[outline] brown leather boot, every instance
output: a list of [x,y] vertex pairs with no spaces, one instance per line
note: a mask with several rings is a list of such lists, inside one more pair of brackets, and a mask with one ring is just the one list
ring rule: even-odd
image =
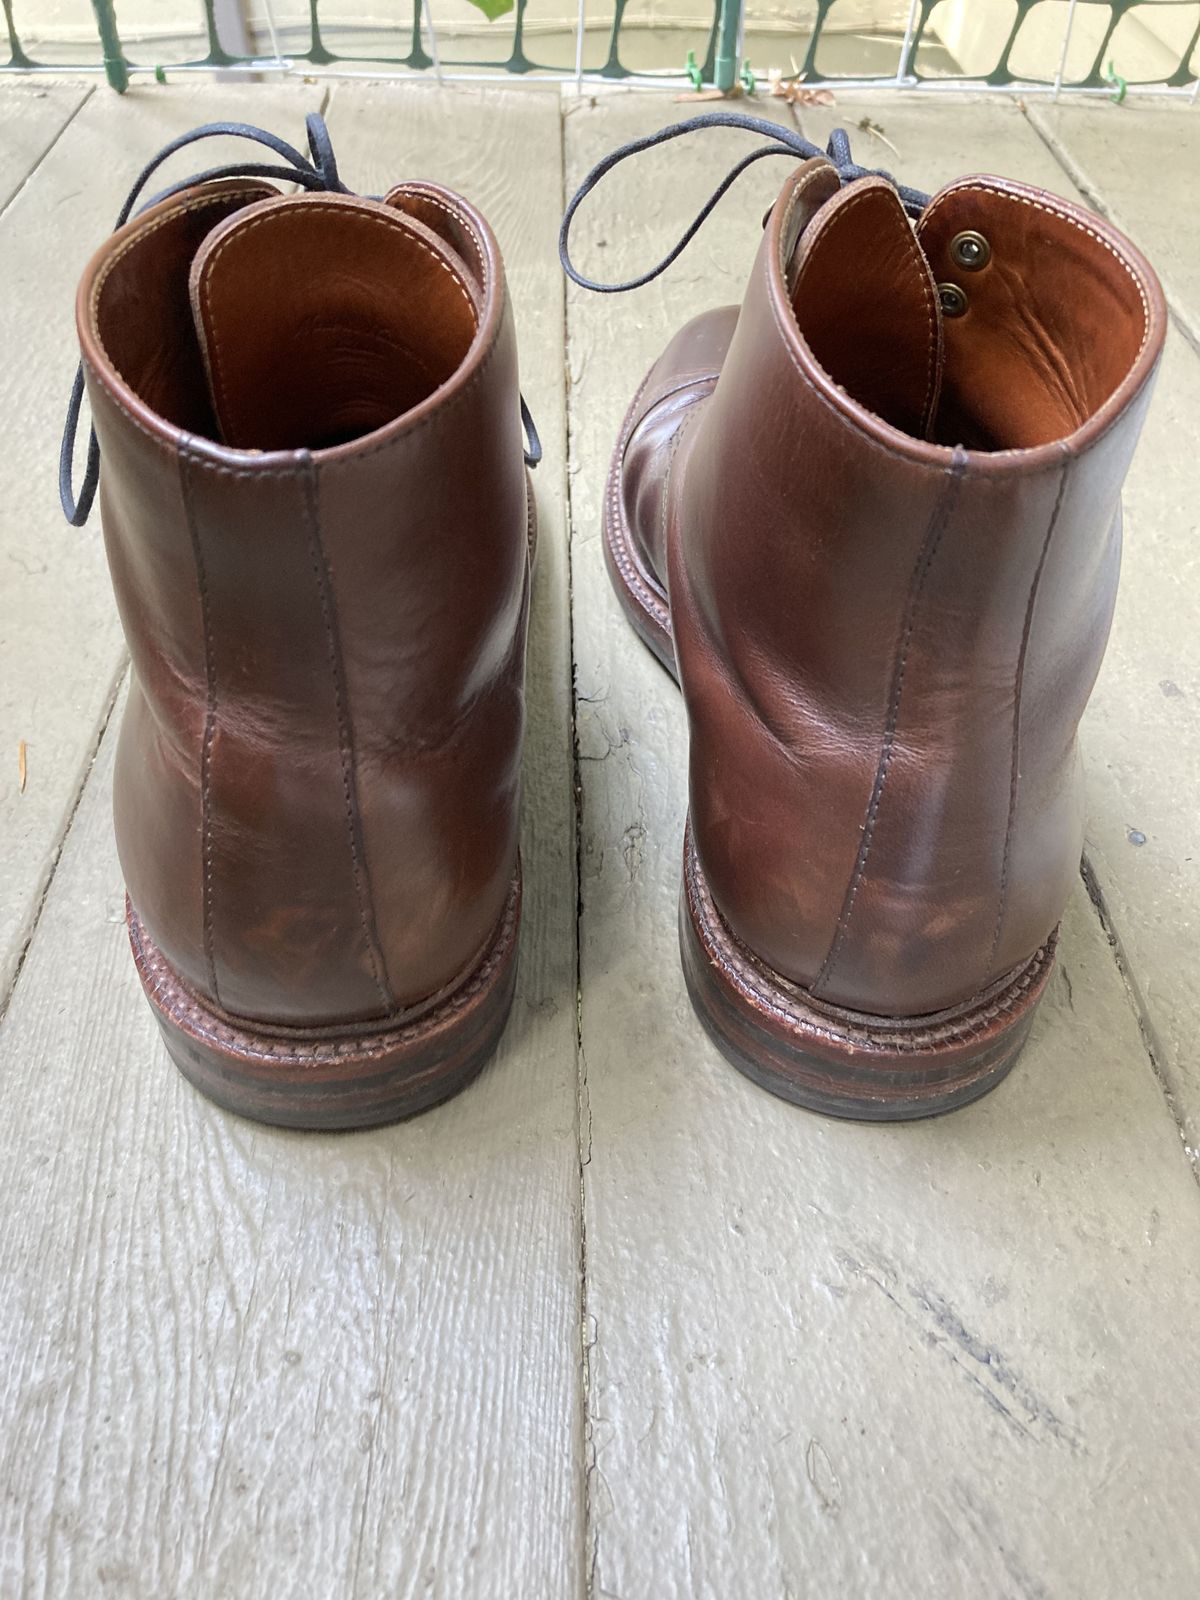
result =
[[960,179],[929,201],[851,165],[843,136],[828,159],[767,123],[776,148],[806,156],[773,205],[742,306],[699,316],[677,335],[636,393],[617,446],[604,511],[604,542],[615,589],[636,629],[683,686],[691,729],[690,820],[686,840],[680,936],[687,983],[700,1018],[728,1059],[760,1083],[797,1103],[838,1115],[887,1120],[938,1113],[980,1096],[1010,1069],[1049,978],[1060,917],[1078,871],[1083,835],[1082,779],[1076,733],[1108,636],[1121,554],[1120,490],[1145,413],[1166,324],[1161,288],[1139,251],[1100,218],[1043,192],[991,177]]
[[[403,184],[380,202],[342,192],[322,126],[310,129],[314,161],[263,134],[303,193],[284,196],[264,181],[230,175],[177,189],[121,228],[89,261],[78,292],[78,332],[102,462],[104,540],[134,668],[115,769],[115,819],[135,962],[175,1063],[221,1105],[265,1121],[300,1127],[352,1127],[404,1117],[452,1094],[478,1070],[501,1034],[513,994],[521,890],[517,826],[533,506],[523,465],[515,335],[499,252],[487,222],[460,197],[429,184]],[[77,522],[87,513],[94,471],[76,509],[69,488],[70,425],[64,503]]]

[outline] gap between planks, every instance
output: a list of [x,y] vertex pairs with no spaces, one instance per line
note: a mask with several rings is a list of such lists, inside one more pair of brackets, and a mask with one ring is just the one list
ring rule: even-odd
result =
[[[593,1479],[597,1466],[591,1414],[590,1385],[591,1350],[594,1343],[588,1293],[587,1168],[591,1158],[592,1119],[583,1033],[582,948],[584,905],[582,882],[583,821],[582,810],[584,798],[578,720],[579,689],[576,665],[575,603],[574,488],[574,416],[571,400],[571,330],[569,298],[564,285],[562,312],[562,370],[564,405],[567,646],[571,678],[570,711],[573,841],[575,888],[575,1033],[577,1090],[576,1131],[579,1174],[579,1310],[580,1368],[579,1399],[582,1446],[580,1500],[583,1600],[595,1595],[598,1545],[594,1532]],[[559,95],[559,208],[561,216],[567,204],[566,118],[572,97],[564,88]]]
[[1200,1186],[1200,1150],[1189,1143],[1188,1128],[1163,1064],[1165,1054],[1142,990],[1105,898],[1100,879],[1085,850],[1081,860],[1081,876],[1090,902],[1097,916],[1125,990],[1129,1005],[1137,1023],[1140,1037],[1151,1069],[1175,1126],[1194,1178]]
[[[37,173],[71,125],[88,103],[95,91],[95,85],[82,85],[71,82],[69,87],[81,91],[82,96],[77,105],[68,114],[18,182],[0,204],[0,221]],[[69,83],[53,80],[55,86],[67,87]]]
[[7,987],[0,997],[0,1027],[4,1023],[23,969],[36,935],[68,839],[94,771],[102,742],[109,726],[129,669],[128,657],[124,654],[113,678],[103,711],[93,731],[93,736],[82,766],[80,779],[61,828],[53,844],[44,878],[37,892],[30,915],[27,933],[18,951]]
[[[1118,925],[1106,901],[1100,878],[1085,848],[1079,869],[1087,894],[1108,944],[1136,1020],[1148,1062],[1175,1126],[1195,1181],[1200,1185],[1200,1149],[1189,1143],[1188,1127],[1164,1065],[1166,1055],[1142,987],[1138,981]],[[1086,177],[1080,164],[1071,156],[1059,138],[1030,113],[1029,107],[1021,98],[1013,96],[1017,109],[1070,181],[1099,215],[1120,227],[1106,201]],[[1181,311],[1174,295],[1163,285],[1169,320],[1192,350],[1200,357],[1200,343],[1186,315]]]

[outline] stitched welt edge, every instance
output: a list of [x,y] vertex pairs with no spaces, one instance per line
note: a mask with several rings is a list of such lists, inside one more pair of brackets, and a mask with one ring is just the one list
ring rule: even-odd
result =
[[432,998],[400,1011],[382,1028],[367,1023],[352,1025],[344,1036],[330,1037],[318,1030],[294,1029],[294,1040],[252,1033],[252,1018],[240,1029],[232,1021],[213,1016],[152,943],[132,906],[129,927],[135,957],[149,1001],[172,1023],[210,1045],[250,1059],[300,1066],[354,1059],[365,1062],[383,1060],[436,1023],[454,1021],[491,982],[500,963],[506,959],[516,936],[521,890],[519,861],[496,929],[468,967]]
[[[930,1017],[880,1018],[877,1027],[814,1009],[802,1022],[809,1031],[835,1043],[853,1042],[866,1049],[882,1047],[896,1053],[924,1054],[939,1047],[966,1043],[987,1029],[990,1023],[1011,1014],[1026,993],[1046,972],[1055,957],[1057,930],[999,989],[993,984],[953,1009],[953,1015],[935,1013]],[[700,913],[704,942],[714,954],[722,972],[748,999],[764,1004],[784,1024],[795,1025],[798,1005],[820,1006],[816,993],[778,974],[744,945],[722,917],[703,874],[689,819],[685,829],[684,882]]]

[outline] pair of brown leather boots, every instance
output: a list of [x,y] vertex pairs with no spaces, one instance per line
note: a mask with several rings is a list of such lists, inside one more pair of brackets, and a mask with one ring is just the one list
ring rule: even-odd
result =
[[[929,200],[854,165],[839,135],[825,155],[772,125],[721,115],[694,120],[751,127],[796,164],[771,211],[742,306],[700,315],[679,333],[637,391],[616,448],[602,519],[611,579],[636,630],[683,687],[691,729],[690,820],[684,845],[681,944],[687,984],[703,1024],[735,1065],[788,1100],[843,1116],[902,1119],[950,1109],[988,1090],[1014,1062],[1050,974],[1059,919],[1079,866],[1084,809],[1076,732],[1108,635],[1121,548],[1119,493],[1147,405],[1166,325],[1161,290],[1140,252],[1104,221],[1062,200],[997,178],[964,178]],[[517,835],[526,635],[535,531],[512,314],[493,232],[467,201],[431,183],[404,183],[379,200],[345,191],[321,120],[310,118],[310,155],[251,129],[278,161],[204,173],[125,220],[86,266],[76,306],[83,361],[63,449],[63,501],[73,522],[85,519],[100,466],[104,536],[134,670],[116,759],[115,814],[135,961],[173,1059],[221,1105],[268,1122],[311,1128],[361,1126],[413,1114],[465,1085],[499,1040],[514,992],[521,885]],[[96,427],[83,492],[75,503],[69,469],[84,379]]]

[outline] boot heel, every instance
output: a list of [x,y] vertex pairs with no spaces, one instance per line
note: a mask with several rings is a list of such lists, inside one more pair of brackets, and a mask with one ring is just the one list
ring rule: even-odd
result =
[[920,1018],[883,1018],[847,1011],[818,1001],[758,961],[725,924],[710,895],[688,829],[685,845],[684,878],[680,904],[680,945],[685,978],[694,1009],[714,1043],[734,1066],[768,1091],[808,1109],[840,1117],[870,1121],[907,1120],[935,1115],[959,1107],[985,1094],[1008,1073],[1024,1043],[1053,966],[1057,933],[1023,967],[963,1006]]
[[495,1048],[505,1027],[515,988],[521,887],[518,873],[493,940],[472,971],[446,992],[384,1024],[308,1029],[254,1025],[221,1012],[184,982],[154,945],[127,900],[127,924],[137,969],[174,1064],[196,1088],[228,1111],[275,1126],[328,1130],[362,1128],[407,1118],[449,1098],[476,1076]]

